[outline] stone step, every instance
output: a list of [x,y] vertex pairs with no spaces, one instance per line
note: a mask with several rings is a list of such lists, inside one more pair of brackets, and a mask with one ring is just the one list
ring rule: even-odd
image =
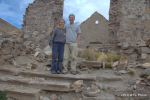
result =
[[15,85],[20,85],[33,88],[44,90],[51,91],[66,92],[73,91],[70,89],[71,83],[69,82],[53,81],[48,80],[50,81],[48,81],[43,79],[37,79],[27,78],[15,76],[4,76],[2,77],[1,75],[0,79],[0,83],[3,83]]
[[96,80],[103,81],[122,81],[123,79],[121,76],[111,75],[112,76],[108,75],[100,75],[102,76],[98,76],[97,75]]
[[102,62],[94,61],[82,61],[79,63],[79,67],[82,68],[86,67],[89,68],[102,68]]
[[28,71],[21,71],[14,69],[12,69],[0,68],[0,73],[8,74],[13,75],[20,75],[24,77],[34,77],[43,78],[48,80],[48,79],[63,80],[70,80],[74,81],[78,80],[89,81],[95,81],[96,80],[96,76],[94,75],[85,74],[79,75],[65,74],[51,74],[47,72],[42,72]]
[[39,95],[40,89],[29,88],[21,86],[12,85],[4,84],[0,84],[0,91],[5,92],[7,96],[7,98],[11,98],[11,100],[13,99],[14,100],[39,100]]
[[49,79],[53,79],[51,78],[62,80],[71,80],[76,81],[76,80],[91,81],[95,81],[96,80],[96,76],[94,76],[87,74],[78,75],[66,74],[55,74],[43,73],[35,72],[23,71],[25,72],[20,72],[20,75],[24,76],[33,77],[39,77]]
[[95,80],[102,81],[121,81],[123,80],[121,76],[113,75],[109,76],[111,75],[98,75],[90,74],[92,75],[88,74],[77,75],[67,74],[51,74],[47,72],[43,72],[27,71],[21,71],[14,69],[12,69],[0,68],[0,73],[3,73],[8,75],[8,74],[12,75],[16,75],[20,76],[19,75],[24,77],[31,78],[43,78],[47,80],[57,80],[62,81],[60,80],[66,81],[67,79],[67,81],[71,80],[73,82],[77,80],[90,81],[97,81]]
[[81,100],[116,100],[116,99],[115,95],[105,92],[101,92],[97,97],[87,97],[83,95],[83,99]]

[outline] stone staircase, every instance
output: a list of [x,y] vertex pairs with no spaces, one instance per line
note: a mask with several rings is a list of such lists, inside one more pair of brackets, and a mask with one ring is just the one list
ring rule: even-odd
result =
[[51,74],[47,72],[48,73],[41,72],[25,71],[14,69],[1,68],[0,71],[0,91],[6,92],[8,97],[10,98],[14,98],[17,100],[40,100],[40,92],[44,91],[55,92],[70,93],[75,91],[71,86],[74,82],[79,80],[83,80],[84,84],[89,84],[94,81],[96,80],[96,78],[95,76],[83,75],[73,75],[69,74],[65,75],[57,74],[58,75]]
[[[103,69],[95,71],[94,72],[89,74],[85,73],[80,74],[82,75],[62,74],[57,74],[55,75],[45,71],[46,72],[29,71],[19,70],[21,69],[0,68],[0,91],[6,92],[8,98],[14,98],[12,99],[7,99],[10,100],[52,100],[50,99],[41,99],[41,96],[50,98],[48,97],[52,94],[57,94],[58,97],[62,97],[62,99],[57,99],[60,100],[71,100],[71,98],[73,98],[77,97],[77,98],[72,100],[127,100],[131,98],[125,97],[120,97],[121,93],[125,91],[128,87],[129,84],[127,82],[135,78],[128,76],[130,78],[127,78],[127,76],[117,75],[114,74],[113,70],[107,70]],[[97,88],[93,91],[93,90],[88,91],[84,90],[80,92],[76,92],[76,89],[71,86],[76,82],[79,81],[82,80],[83,82],[84,87],[87,89],[94,84],[96,84]],[[96,93],[95,90],[99,90],[101,91],[97,93]]]

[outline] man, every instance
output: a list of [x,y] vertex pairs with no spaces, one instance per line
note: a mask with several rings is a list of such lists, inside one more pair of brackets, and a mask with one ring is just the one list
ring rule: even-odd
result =
[[70,62],[71,72],[72,74],[76,74],[77,72],[76,67],[77,63],[78,47],[80,40],[79,42],[81,30],[79,25],[73,21],[75,21],[75,16],[74,14],[70,14],[69,17],[69,21],[71,22],[67,25],[66,26],[66,42],[65,47],[64,66],[64,73],[67,73],[68,71],[69,62]]

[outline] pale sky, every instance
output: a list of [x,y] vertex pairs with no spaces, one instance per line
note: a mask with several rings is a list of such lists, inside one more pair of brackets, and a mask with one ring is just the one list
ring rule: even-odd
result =
[[97,11],[101,14],[107,19],[109,19],[109,14],[110,0],[65,0],[64,5],[64,17],[65,19],[69,17],[68,16],[70,13],[74,13],[76,16],[76,21],[77,21],[81,22],[85,20],[89,17],[96,11]]

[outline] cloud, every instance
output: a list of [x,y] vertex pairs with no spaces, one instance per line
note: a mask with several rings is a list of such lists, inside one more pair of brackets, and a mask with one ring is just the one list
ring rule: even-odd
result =
[[64,5],[64,18],[67,19],[69,14],[72,13],[74,13],[76,16],[76,21],[77,21],[81,22],[85,20],[89,17],[96,11],[97,11],[101,14],[107,19],[109,19],[109,14],[110,0],[65,0]]
[[12,0],[14,1],[10,0],[0,0],[0,18],[1,18],[7,21],[13,25],[19,28],[21,28],[23,21],[23,16],[25,12],[25,10],[29,3],[33,2],[33,0]]
[[[89,17],[96,11],[97,11],[103,15],[104,17],[108,19],[110,17],[108,16],[110,0],[65,0],[64,5],[64,18],[67,19],[69,14],[72,13],[74,13],[76,16],[76,21],[81,22],[85,20]],[[0,18],[1,18],[7,21],[15,26],[19,28],[21,28],[23,21],[23,15],[25,14],[25,10],[28,5],[34,1],[35,0],[0,0]]]

